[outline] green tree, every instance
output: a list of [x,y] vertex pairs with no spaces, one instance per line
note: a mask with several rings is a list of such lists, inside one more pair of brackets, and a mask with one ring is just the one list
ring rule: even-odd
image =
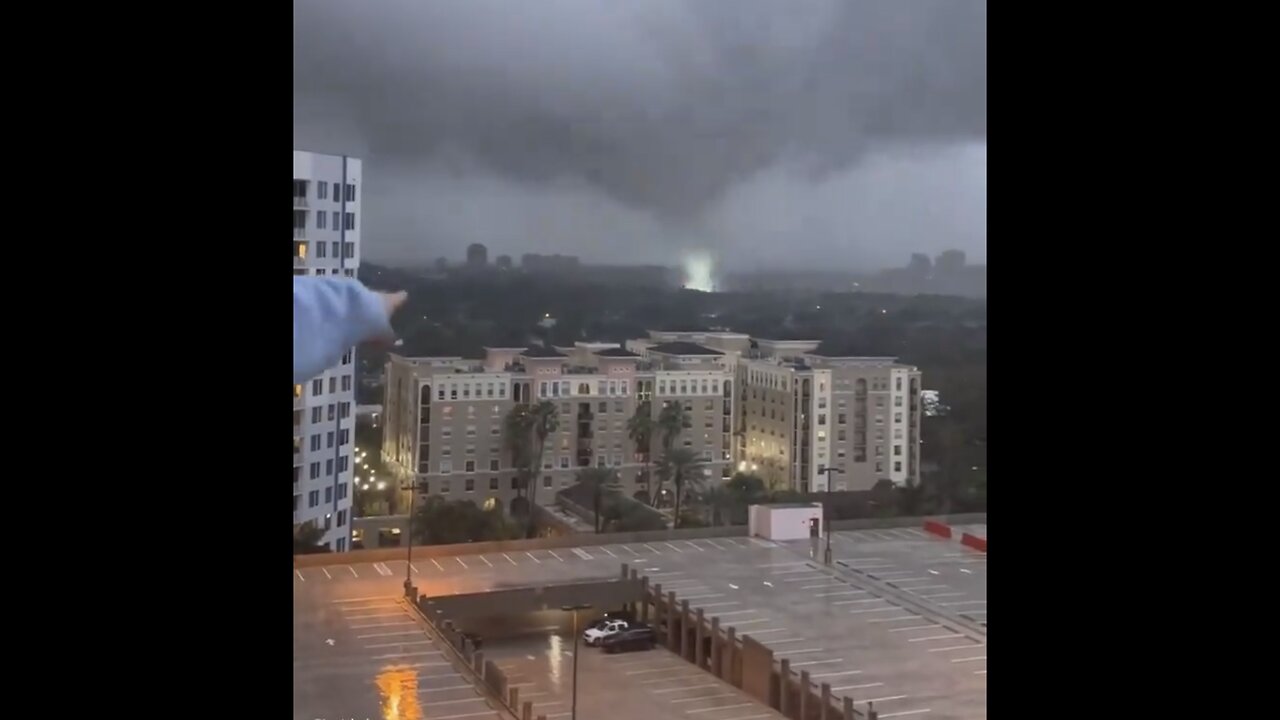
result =
[[534,438],[532,463],[529,471],[528,498],[530,506],[528,516],[527,537],[532,538],[536,533],[536,515],[534,511],[537,485],[535,474],[540,472],[547,438],[558,429],[559,424],[557,407],[554,403],[544,400],[532,407],[530,411]]
[[636,453],[643,464],[643,483],[646,491],[649,487],[652,444],[654,425],[650,401],[645,400],[639,403],[634,414],[627,422],[627,431],[629,437],[635,445]]
[[612,468],[588,467],[579,470],[577,474],[577,484],[583,487],[585,492],[590,494],[595,523],[595,532],[600,533],[604,527],[605,504],[621,491],[621,485],[616,471]]
[[325,532],[312,522],[305,522],[294,528],[294,554],[310,554],[330,551],[327,547],[320,544]]
[[[656,507],[662,496],[662,486],[665,481],[671,481],[674,477],[671,473],[672,467],[669,461],[676,440],[689,421],[682,406],[679,402],[667,402],[661,410],[655,424],[660,437],[663,454],[661,462],[665,464],[665,472],[660,467],[657,477],[658,481],[652,496],[652,504]],[[677,494],[677,505],[680,500]]]
[[674,527],[679,528],[681,524],[681,509],[684,493],[688,490],[697,490],[701,480],[700,470],[696,468],[700,463],[692,451],[684,448],[673,448],[664,454],[660,462],[659,473],[660,482],[664,477],[673,483],[675,493],[674,516]]
[[728,497],[728,506],[730,514],[729,524],[745,524],[747,520],[747,514],[746,510],[749,505],[767,502],[769,494],[764,480],[756,475],[738,472],[734,474],[724,485],[724,490]]
[[452,544],[509,539],[521,536],[521,528],[505,519],[500,508],[485,510],[471,501],[463,500],[447,501],[439,495],[430,497],[414,512],[414,541],[421,544]]
[[518,498],[522,499],[529,486],[532,475],[532,445],[534,418],[530,406],[523,404],[515,404],[504,418],[503,442],[511,458],[511,466],[517,469],[519,480],[516,489]]

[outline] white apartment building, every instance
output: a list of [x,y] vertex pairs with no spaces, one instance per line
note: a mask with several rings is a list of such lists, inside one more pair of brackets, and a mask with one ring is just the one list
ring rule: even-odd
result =
[[[294,388],[293,525],[310,523],[324,530],[323,543],[338,553],[350,548],[353,463],[355,361],[353,348],[343,357],[339,365]],[[333,275],[355,277],[360,256],[362,164],[358,158],[293,151],[293,266],[295,275]]]

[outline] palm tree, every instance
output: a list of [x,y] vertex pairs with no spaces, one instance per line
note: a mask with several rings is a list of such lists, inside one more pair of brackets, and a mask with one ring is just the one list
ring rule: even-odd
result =
[[[662,407],[655,425],[660,434],[663,453],[663,462],[665,463],[673,448],[675,440],[684,428],[687,419],[682,406],[679,402],[669,402]],[[656,507],[661,495],[663,481],[672,478],[670,464],[667,464],[665,473],[661,468],[658,474],[658,482],[651,499],[652,505]]]
[[660,475],[670,478],[675,488],[674,520],[673,527],[678,529],[680,525],[680,515],[682,499],[687,483],[694,489],[700,483],[701,477],[695,475],[692,469],[701,462],[692,451],[684,448],[673,448],[664,455],[661,462]]
[[524,404],[517,404],[509,411],[504,421],[503,441],[511,457],[511,466],[519,471],[521,481],[517,483],[517,497],[523,497],[532,476],[531,464],[532,448],[532,436],[534,424],[534,417],[529,406]]
[[611,468],[587,467],[579,470],[577,474],[577,482],[590,490],[595,521],[595,532],[600,533],[603,526],[603,515],[602,511],[605,499],[621,491],[621,485],[616,470]]
[[696,493],[698,499],[708,512],[707,520],[712,527],[724,524],[731,524],[731,513],[735,500],[734,494],[723,484],[715,484]]
[[536,530],[534,508],[537,485],[535,473],[540,472],[547,438],[558,429],[558,410],[556,405],[549,401],[543,400],[529,410],[534,438],[535,439],[528,478],[526,482],[530,507],[527,536],[533,538]]
[[635,445],[637,455],[641,455],[644,466],[643,475],[646,490],[649,486],[652,443],[654,424],[651,412],[651,402],[646,400],[639,403],[633,416],[628,419],[627,426],[628,435]]

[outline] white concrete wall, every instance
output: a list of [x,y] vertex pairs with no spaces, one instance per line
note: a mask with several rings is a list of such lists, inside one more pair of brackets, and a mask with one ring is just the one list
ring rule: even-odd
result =
[[806,539],[810,537],[810,524],[814,518],[821,522],[822,510],[820,503],[805,507],[780,507],[765,505],[750,506],[750,515],[751,525],[749,529],[752,535],[772,540],[789,540]]

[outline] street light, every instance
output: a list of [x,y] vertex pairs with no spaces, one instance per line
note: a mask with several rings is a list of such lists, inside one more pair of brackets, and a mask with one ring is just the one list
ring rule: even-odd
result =
[[824,554],[824,563],[828,565],[832,564],[831,537],[831,518],[830,499],[832,474],[843,474],[843,470],[837,467],[820,467],[817,473],[826,475],[826,483],[824,509],[824,523],[826,534],[826,538]]
[[406,578],[404,582],[404,586],[407,594],[412,585],[412,580],[411,576],[412,568],[413,521],[414,517],[414,501],[417,491],[420,486],[415,482],[405,486],[401,486],[401,490],[410,490],[410,503],[408,517],[407,561],[406,572]]
[[573,623],[573,673],[571,708],[571,720],[576,720],[577,685],[578,683],[578,648],[579,642],[578,611],[583,610],[591,609],[591,604],[580,604],[576,605],[567,605],[560,607],[564,611],[572,613]]

